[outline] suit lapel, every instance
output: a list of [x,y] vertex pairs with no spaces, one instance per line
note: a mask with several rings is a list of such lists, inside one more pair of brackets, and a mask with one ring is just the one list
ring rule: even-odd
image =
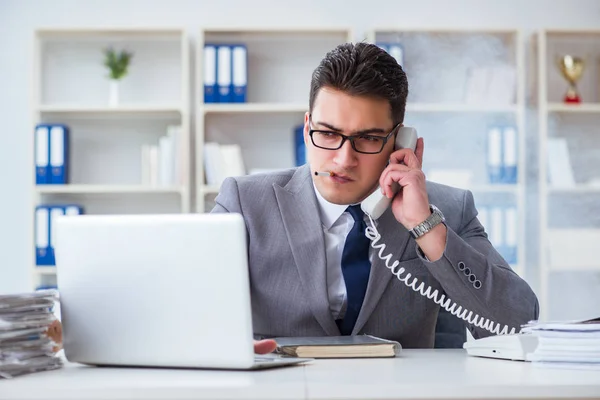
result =
[[296,170],[286,187],[274,186],[275,193],[287,236],[302,284],[308,296],[311,309],[315,317],[328,335],[339,335],[340,333],[330,311],[328,297],[326,267],[326,256],[323,232],[309,167],[306,165]]
[[[367,288],[362,307],[353,330],[353,334],[357,334],[362,328],[368,320],[389,283],[390,279],[394,276],[392,272],[386,265],[385,261],[379,257],[379,248],[377,248],[374,255]],[[400,259],[406,248],[410,237],[409,232],[397,222],[390,208],[378,219],[377,229],[381,237],[376,245],[385,244],[383,257],[391,253],[390,266],[396,261]]]

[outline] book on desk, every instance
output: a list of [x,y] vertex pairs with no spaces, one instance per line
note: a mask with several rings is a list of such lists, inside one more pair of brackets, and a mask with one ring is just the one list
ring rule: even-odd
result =
[[401,349],[401,345],[397,342],[379,338],[374,336],[366,335],[359,335],[355,336],[304,337],[285,337],[275,338],[277,345],[276,352],[285,355],[297,357],[320,358],[371,358],[394,357],[398,354]]

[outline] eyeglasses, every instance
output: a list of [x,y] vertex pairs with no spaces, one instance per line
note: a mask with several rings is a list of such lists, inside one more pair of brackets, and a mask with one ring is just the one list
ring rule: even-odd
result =
[[368,134],[364,134],[349,136],[344,135],[340,133],[328,130],[314,129],[309,129],[309,135],[314,146],[328,150],[336,150],[342,147],[346,140],[350,141],[352,147],[356,152],[366,154],[377,154],[381,152],[389,139],[396,131],[400,124],[399,122],[386,136],[381,136]]

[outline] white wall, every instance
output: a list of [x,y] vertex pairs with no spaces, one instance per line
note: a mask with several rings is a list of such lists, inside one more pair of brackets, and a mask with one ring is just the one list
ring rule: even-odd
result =
[[[300,1],[264,0],[212,0],[208,1],[176,0],[105,0],[99,1],[65,0],[46,1],[38,0],[0,0],[0,122],[3,128],[0,132],[0,178],[2,183],[0,197],[0,293],[29,290],[29,270],[27,254],[31,249],[27,239],[30,228],[32,166],[30,162],[30,108],[32,48],[32,36],[35,28],[43,26],[182,26],[187,28],[193,40],[200,26],[228,25],[259,26],[347,26],[355,29],[355,39],[363,39],[366,31],[374,27],[477,27],[522,28],[529,42],[530,35],[540,28],[600,28],[600,0],[453,0],[421,0],[417,2],[402,0],[304,0]],[[530,114],[528,124],[531,128],[528,134],[528,151],[531,155],[531,165],[535,166],[536,135],[535,114]],[[537,246],[528,250],[528,264],[534,264]],[[535,182],[534,170],[529,172],[528,182]],[[536,216],[532,214],[530,225],[535,228]],[[536,213],[536,206],[531,206],[530,213]],[[530,203],[535,204],[533,196]]]

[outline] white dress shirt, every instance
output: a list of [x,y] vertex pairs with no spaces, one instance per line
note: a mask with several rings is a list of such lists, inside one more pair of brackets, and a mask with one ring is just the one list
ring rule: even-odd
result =
[[[347,296],[345,283],[341,267],[341,260],[346,238],[354,224],[354,220],[350,214],[345,211],[348,205],[339,205],[331,203],[323,198],[315,187],[315,192],[318,200],[320,216],[324,237],[326,254],[327,282],[329,306],[334,319],[340,319],[344,316],[347,303]],[[373,248],[369,247],[369,257],[372,263],[373,257]],[[368,217],[364,217],[369,227]]]

